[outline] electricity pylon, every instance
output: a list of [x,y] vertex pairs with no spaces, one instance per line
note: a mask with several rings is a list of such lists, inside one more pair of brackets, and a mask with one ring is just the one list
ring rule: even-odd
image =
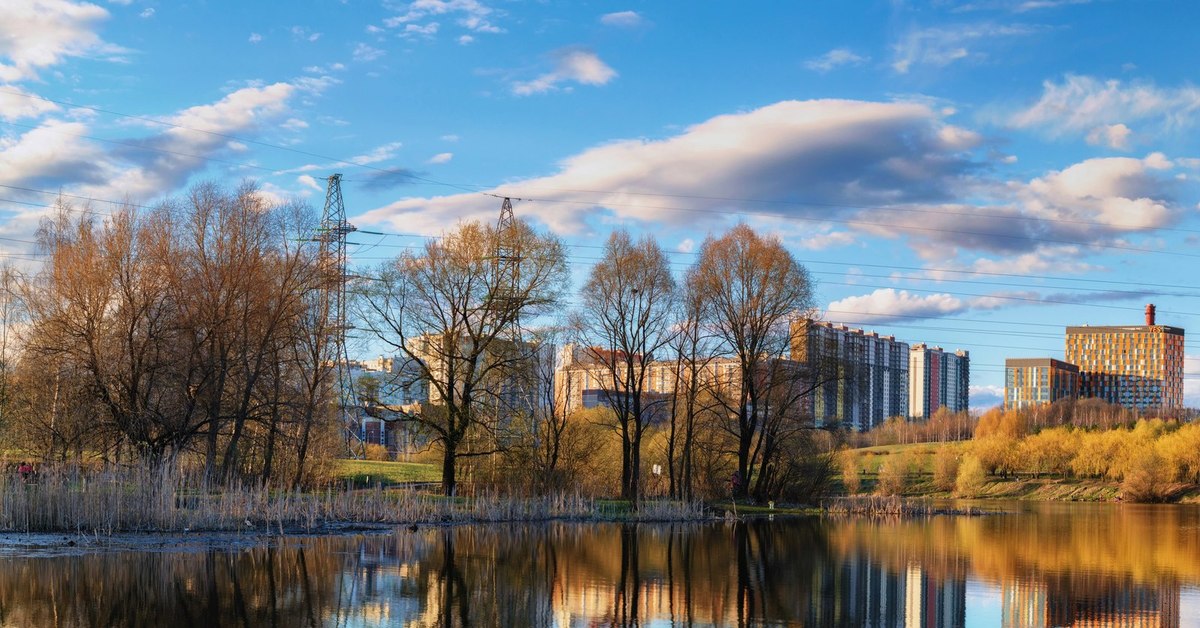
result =
[[338,412],[346,433],[347,447],[353,456],[363,448],[365,438],[361,432],[363,428],[353,391],[353,382],[346,343],[347,329],[347,285],[349,277],[347,271],[348,252],[346,236],[357,229],[347,221],[341,187],[341,173],[328,176],[327,193],[317,239],[320,244],[320,259],[325,276],[322,307],[332,357],[336,372]]

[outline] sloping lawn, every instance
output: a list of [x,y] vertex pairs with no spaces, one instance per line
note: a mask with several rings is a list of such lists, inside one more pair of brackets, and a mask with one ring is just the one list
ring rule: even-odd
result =
[[362,460],[338,460],[337,476],[341,480],[352,480],[355,484],[372,485],[380,482],[385,485],[414,482],[441,482],[441,470],[437,465],[420,463],[389,462]]

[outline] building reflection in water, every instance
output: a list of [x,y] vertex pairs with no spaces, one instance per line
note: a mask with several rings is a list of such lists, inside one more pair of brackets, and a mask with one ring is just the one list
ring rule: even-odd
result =
[[1077,628],[1178,628],[1180,624],[1180,586],[1172,581],[1152,585],[1139,584],[1130,578],[1103,578],[1093,575],[1050,574],[1037,579],[1025,579],[1006,582],[1002,587],[1004,625],[1016,628],[1047,628],[1061,626]]
[[1113,558],[1108,571],[1062,569],[1071,535],[1041,535],[1037,551],[1027,551],[1034,533],[1014,520],[950,519],[898,523],[824,520],[724,522],[682,525],[615,524],[448,527],[385,535],[281,540],[268,546],[232,551],[107,553],[41,558],[13,558],[0,563],[0,625],[143,625],[368,626],[746,626],[767,624],[793,626],[958,627],[973,621],[967,603],[967,577],[996,585],[1002,625],[1015,627],[1086,626],[1180,626],[1180,585],[1193,587],[1198,580],[1200,543],[1176,543],[1177,560],[1144,570],[1142,548],[1127,548],[1128,563]]

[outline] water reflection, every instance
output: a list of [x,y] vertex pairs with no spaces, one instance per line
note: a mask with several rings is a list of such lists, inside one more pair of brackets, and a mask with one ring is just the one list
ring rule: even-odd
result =
[[749,626],[753,625],[911,627],[994,626],[1167,626],[1198,625],[1180,606],[1200,582],[1200,509],[1182,507],[1082,506],[1045,506],[1019,515],[898,522],[807,520],[780,522],[760,521],[682,525],[568,524],[442,528],[373,536],[281,540],[267,546],[234,551],[101,553],[51,558],[10,558],[0,563],[0,626],[174,625],[179,626]]

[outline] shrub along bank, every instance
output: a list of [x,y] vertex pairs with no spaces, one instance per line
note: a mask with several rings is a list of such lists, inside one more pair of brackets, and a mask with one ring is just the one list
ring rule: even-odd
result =
[[981,426],[972,441],[876,447],[842,451],[842,486],[846,494],[916,495],[1061,500],[1154,502],[1171,501],[1200,501],[1200,424],[1184,424],[1156,419],[1141,420],[1132,426],[1105,430],[1054,427],[1027,434],[1005,425]]

